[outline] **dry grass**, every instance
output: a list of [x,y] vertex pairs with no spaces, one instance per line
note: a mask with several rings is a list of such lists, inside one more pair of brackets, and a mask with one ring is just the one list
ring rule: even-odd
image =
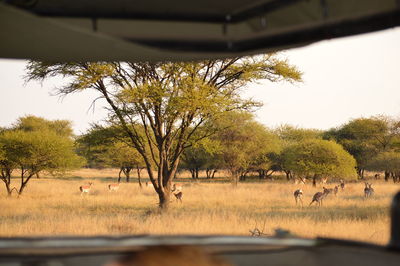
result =
[[[45,178],[32,180],[21,198],[6,198],[5,193],[1,195],[2,207],[0,211],[0,236],[9,237],[18,236],[59,235],[151,234],[226,234],[249,235],[249,230],[257,227],[261,230],[265,223],[264,233],[272,235],[275,228],[289,229],[293,234],[305,237],[314,237],[318,236],[354,239],[382,244],[387,243],[389,236],[389,217],[388,212],[391,198],[400,187],[391,183],[374,182],[375,194],[373,198],[367,200],[363,198],[363,183],[347,184],[345,192],[340,192],[336,198],[332,195],[325,200],[324,207],[308,206],[313,194],[322,188],[314,188],[309,185],[296,185],[277,182],[240,184],[236,189],[226,183],[193,183],[185,182],[183,205],[173,201],[169,212],[165,214],[157,214],[157,197],[154,191],[147,189],[140,190],[137,183],[122,183],[119,192],[108,192],[107,183],[115,182],[116,170],[104,170],[103,174],[97,174],[87,170],[82,170],[68,177],[56,179]],[[294,203],[293,191],[301,187],[304,191],[304,207],[296,207]],[[78,187],[89,181],[95,181],[90,195],[81,196]]]

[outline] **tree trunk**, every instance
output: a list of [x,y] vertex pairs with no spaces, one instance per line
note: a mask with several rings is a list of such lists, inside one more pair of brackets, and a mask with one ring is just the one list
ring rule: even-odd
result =
[[261,169],[260,169],[257,171],[259,175],[259,179],[264,179],[265,177],[265,171]]
[[209,179],[211,178],[211,174],[212,170],[208,168],[206,170],[206,178]]
[[119,175],[118,179],[118,183],[120,183],[121,178],[121,174],[123,171],[123,167],[121,167],[119,173],[118,177]]
[[193,179],[197,178],[195,176],[195,170],[193,169],[189,169],[189,170],[191,174],[192,179]]
[[170,199],[171,193],[166,191],[165,192],[159,193],[158,192],[159,200],[159,205],[162,211],[167,211],[169,208],[170,203]]
[[137,171],[138,179],[139,187],[142,188],[141,177],[141,173],[140,175],[141,170],[137,165]]
[[361,168],[357,168],[357,173],[360,179],[364,179],[364,169]]
[[217,171],[218,170],[213,170],[211,177],[213,180],[215,175],[215,174]]
[[12,196],[12,190],[10,186],[10,183],[9,182],[5,182],[7,192],[7,196],[10,197]]
[[385,171],[385,175],[384,178],[387,183],[388,181],[390,176],[390,172],[389,171]]
[[126,182],[129,183],[130,181],[130,176],[131,168],[127,168],[126,171],[125,176],[126,174]]
[[198,179],[199,177],[199,169],[197,166],[195,169],[195,178]]
[[317,175],[315,174],[314,173],[313,180],[313,184],[312,182],[313,187],[317,187],[316,186]]

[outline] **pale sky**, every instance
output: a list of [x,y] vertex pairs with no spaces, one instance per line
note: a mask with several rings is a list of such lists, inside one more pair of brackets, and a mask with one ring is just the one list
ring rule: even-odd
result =
[[[338,126],[352,118],[365,117],[382,114],[400,118],[400,27],[379,32],[319,42],[305,47],[289,50],[282,53],[304,73],[304,82],[299,84],[260,82],[260,84],[250,84],[244,94],[263,102],[264,106],[256,112],[257,120],[269,127],[275,127],[284,124],[290,124],[301,127],[325,129]],[[62,80],[58,79],[43,83],[30,82],[25,86],[23,80],[25,61],[0,59],[0,126],[10,126],[19,117],[30,114],[50,119],[66,119],[71,120],[76,134],[84,133],[90,123],[99,121],[105,117],[106,113],[99,101],[94,110],[87,111],[96,94],[87,92],[69,96],[63,99],[50,95],[53,87],[61,84]]]

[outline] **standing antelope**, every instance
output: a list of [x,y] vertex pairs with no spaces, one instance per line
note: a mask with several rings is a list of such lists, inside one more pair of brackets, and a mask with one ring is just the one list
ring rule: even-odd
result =
[[340,179],[340,185],[342,192],[344,190],[345,186],[344,180],[342,179]]
[[177,193],[173,193],[176,198],[177,201],[181,201],[179,202],[182,203],[183,193],[182,191],[181,191]]
[[316,202],[318,206],[322,206],[322,200],[330,193],[329,190],[329,189],[324,188],[324,192],[319,192],[315,193],[310,204],[309,205],[310,207],[313,202]]
[[180,185],[173,184],[172,189],[171,191],[174,192],[181,192],[183,188],[183,187],[184,186]]
[[339,189],[338,190],[339,186],[335,186],[333,190],[334,195],[337,196],[338,191]]
[[364,194],[365,198],[367,198],[371,197],[374,193],[374,189],[372,188],[372,184],[370,184],[367,182],[365,182]]
[[114,191],[118,191],[119,187],[119,183],[112,183],[114,184],[110,184],[109,183],[108,188],[110,192]]
[[298,201],[299,201],[303,207],[303,203],[302,199],[303,193],[301,189],[297,189],[294,193],[295,203],[296,201],[296,207],[298,203]]
[[79,187],[79,188],[81,192],[81,197],[83,194],[84,193],[88,193],[88,195],[91,189],[91,187],[93,183],[91,182],[87,183],[90,185],[84,185]]

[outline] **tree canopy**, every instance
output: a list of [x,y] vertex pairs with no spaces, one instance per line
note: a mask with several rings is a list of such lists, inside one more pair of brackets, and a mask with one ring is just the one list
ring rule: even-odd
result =
[[72,139],[65,136],[60,135],[56,130],[52,131],[48,129],[23,130],[17,127],[12,129],[6,130],[0,133],[0,156],[1,180],[5,183],[8,195],[11,195],[13,189],[11,187],[11,175],[14,170],[18,169],[20,173],[20,184],[19,188],[15,188],[19,194],[22,194],[29,180],[35,175],[42,171],[46,171],[52,174],[56,174],[63,173],[68,170],[82,165],[83,159],[75,154],[74,149],[74,143]]
[[399,133],[400,124],[396,121],[383,116],[377,116],[377,117],[353,119],[339,128],[327,131],[324,135],[324,139],[333,139],[339,143],[352,155],[353,155],[357,162],[358,175],[362,178],[363,176],[364,170],[368,165],[370,160],[382,152],[389,151],[398,146],[400,134]]
[[318,177],[319,176],[325,176],[347,178],[354,178],[356,175],[355,169],[356,163],[355,159],[348,153],[344,150],[342,146],[333,141],[329,141],[317,139],[312,139],[308,140],[305,140],[301,142],[287,146],[282,152],[283,164],[285,168],[291,170],[297,175]]

